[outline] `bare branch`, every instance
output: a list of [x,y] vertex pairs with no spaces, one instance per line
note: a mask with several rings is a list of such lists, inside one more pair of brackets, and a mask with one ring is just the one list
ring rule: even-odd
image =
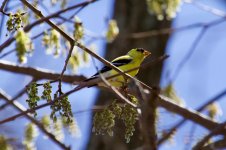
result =
[[[31,30],[31,29],[37,25],[41,24],[41,23],[45,22],[45,21],[58,16],[59,15],[70,10],[80,7],[83,8],[89,4],[94,2],[98,0],[89,0],[84,2],[83,2],[69,7],[65,9],[58,11],[46,17],[42,17],[42,18],[30,24],[25,27],[24,26],[24,31],[27,32]],[[7,40],[1,45],[0,46],[0,52],[2,52],[4,48],[10,45],[15,39],[16,38],[12,37]],[[32,4],[31,6],[33,7]]]
[[12,103],[12,102],[16,100],[20,97],[26,92],[27,88],[27,86],[31,84],[33,82],[37,80],[33,79],[27,84],[28,85],[21,90],[21,91],[16,94],[16,96],[15,96],[8,102],[7,102],[4,104],[0,106],[0,110],[4,109],[6,107]]
[[0,13],[1,12],[5,15],[9,16],[9,13],[6,13],[4,10],[5,5],[6,6],[8,0],[4,0],[2,3],[2,5],[0,9]]
[[67,65],[72,53],[74,47],[74,43],[71,43],[69,52],[65,61],[65,63],[61,73],[59,77],[59,83],[58,88],[60,95],[62,93],[61,86],[62,79],[65,71],[66,71]]
[[216,122],[203,115],[198,112],[194,110],[189,109],[178,105],[173,102],[172,101],[172,100],[162,95],[160,95],[160,100],[158,100],[158,106],[162,107],[168,110],[169,111],[176,113],[184,117],[185,118],[190,120],[198,124],[203,126],[204,127],[209,130],[211,130],[220,124]]
[[0,124],[1,124],[15,120],[17,118],[27,114],[34,111],[35,110],[37,110],[53,104],[54,104],[54,102],[67,96],[71,94],[84,88],[85,87],[87,86],[81,86],[74,88],[75,89],[69,91],[64,94],[62,94],[62,95],[47,103],[45,103],[36,107],[32,109],[28,109],[18,114],[11,117],[5,119],[1,121],[0,120]]
[[[33,117],[27,114],[24,114],[24,116],[37,126],[42,132],[58,145],[62,148],[65,149],[70,149],[58,140],[56,138],[51,132],[47,131],[41,123],[33,118]],[[4,99],[6,102],[11,104],[11,106],[12,106],[18,111],[21,113],[25,111],[26,109],[25,107],[18,102],[17,101],[13,102],[13,101],[9,99],[11,99],[5,92],[0,89],[0,97]]]
[[[207,102],[195,110],[197,110],[199,112],[203,111],[208,105],[214,102],[219,100],[224,96],[226,95],[226,91],[224,88],[224,90],[220,92],[208,100],[205,101]],[[163,137],[158,141],[158,145],[160,145],[167,140],[170,136],[171,135],[173,134],[176,129],[180,129],[178,128],[180,127],[188,120],[184,119],[183,119],[170,129],[170,131]]]
[[226,147],[226,139],[225,138],[218,141],[211,143],[203,147],[202,146],[202,150],[206,150],[221,149],[225,149]]
[[221,19],[216,19],[216,20],[205,23],[205,22],[196,23],[189,25],[173,28],[166,28],[159,30],[155,30],[147,31],[143,32],[133,33],[129,35],[128,34],[128,38],[138,39],[143,38],[147,38],[152,36],[156,36],[164,34],[168,34],[176,32],[179,32],[192,29],[197,28],[204,28],[217,25],[217,24],[222,23],[226,21],[226,18],[219,18]]
[[101,80],[103,81],[112,92],[116,94],[117,97],[126,103],[135,108],[138,107],[136,105],[131,102],[125,97],[124,98],[123,94],[120,93],[115,87],[111,86],[109,82],[105,79],[103,75],[100,73]]
[[137,94],[136,94],[139,100],[140,104],[141,115],[140,113],[139,115],[140,129],[141,131],[144,143],[143,144],[143,148],[141,149],[148,150],[157,150],[157,135],[156,122],[156,118],[157,112],[156,114],[157,106],[157,102],[159,91],[156,87],[155,92],[151,92],[151,93],[152,94],[148,95],[138,82],[135,82],[136,88],[135,90]]
[[193,150],[198,150],[202,149],[202,148],[206,142],[208,142],[209,139],[213,136],[220,133],[220,132],[224,131],[224,134],[226,134],[225,132],[226,122],[223,123],[219,125],[215,128],[207,135],[193,147]]
[[[23,74],[31,76],[36,79],[42,79],[55,80],[59,78],[60,74],[58,73],[56,73],[46,69],[36,68],[29,67],[25,67],[21,65],[17,65],[13,63],[6,61],[0,60],[0,69],[3,70],[10,71],[10,72]],[[84,76],[68,75],[64,75],[63,74],[62,81],[68,83],[78,82],[78,83],[86,79]]]
[[[158,100],[157,103],[158,106],[163,107],[168,110],[178,114],[188,119],[197,123],[210,130],[217,127],[220,124],[216,122],[209,119],[203,115],[193,110],[190,110],[186,108],[180,106],[172,102],[174,100],[171,100],[168,98],[162,95],[160,95]],[[0,125],[1,124],[14,120],[19,117],[23,116],[23,115],[38,109],[51,105],[57,100],[62,99],[62,98],[71,94],[82,89],[87,86],[93,84],[93,82],[87,82],[85,86],[84,84],[73,89],[60,96],[52,101],[48,103],[43,104],[33,109],[29,109],[18,114],[0,121]]]
[[207,12],[209,12],[217,16],[222,17],[226,17],[226,13],[225,12],[215,8],[209,6],[199,2],[192,0],[182,0],[187,3],[192,4],[197,7]]
[[203,28],[198,35],[194,41],[194,42],[186,55],[182,58],[181,62],[180,62],[175,70],[175,71],[170,80],[170,82],[176,81],[175,80],[180,73],[183,67],[187,62],[195,51],[196,49],[196,48],[204,35],[206,33],[207,29],[208,28]]
[[[173,103],[169,101],[161,96],[161,99],[158,100],[158,105],[164,107],[169,110],[177,113],[183,116],[200,124],[209,129],[219,124],[215,122],[210,120],[203,116],[195,112],[188,110]],[[65,38],[71,43],[75,43],[78,47],[84,50],[90,54],[95,57],[108,66],[112,68],[121,73],[121,75],[131,78],[135,80],[137,80],[128,75],[123,73],[123,72],[113,65],[90,50],[81,44],[79,42],[75,41],[63,31],[54,24],[49,20],[46,20],[47,23],[56,30]],[[34,12],[39,16],[42,18],[44,17],[41,12],[28,3],[26,0],[20,0]],[[83,88],[84,87],[79,87],[78,89],[76,88],[62,95],[63,96],[68,95],[74,92],[79,89]],[[35,109],[39,109],[46,106],[51,105],[47,103],[39,106]],[[139,81],[142,85],[150,90],[153,89]],[[22,116],[24,114],[19,114],[14,117]],[[33,110],[28,110],[23,113],[26,113]],[[1,121],[0,123],[2,123],[5,121]],[[62,96],[58,97],[61,98],[61,97]]]
[[[67,34],[56,25],[48,19],[44,21],[47,23],[53,28],[61,34],[65,39],[69,41],[71,45],[73,44],[77,46],[85,51],[99,60],[106,65],[112,68],[118,72],[123,76],[129,78],[134,78],[129,75],[124,73],[117,67],[112,64],[108,61],[104,59],[89,49],[87,48],[83,45],[77,41],[76,41]],[[45,18],[41,12],[42,11],[40,11],[34,7],[29,3],[25,0],[21,0],[21,2],[27,6],[29,8],[37,15],[42,18]]]

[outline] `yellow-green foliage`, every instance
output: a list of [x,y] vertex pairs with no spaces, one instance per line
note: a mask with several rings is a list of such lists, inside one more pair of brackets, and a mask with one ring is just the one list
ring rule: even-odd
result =
[[67,120],[68,119],[64,117],[60,118],[62,119],[63,126],[67,129],[68,129],[68,131],[72,137],[81,137],[81,132],[77,122],[75,118],[72,118],[72,122],[68,123]]
[[[30,108],[34,108],[38,106],[38,104],[37,104],[40,99],[40,97],[38,95],[38,88],[36,82],[32,82],[30,86],[28,86],[27,91],[28,95],[28,99],[26,101],[28,104]],[[37,114],[36,111],[34,111],[34,116],[38,115]]]
[[222,110],[220,106],[215,102],[213,103],[212,103],[209,105],[208,105],[206,109],[209,117],[212,119],[216,119],[216,117],[222,115]]
[[[90,61],[90,57],[88,53],[83,50],[78,49],[80,48],[74,47],[73,50],[72,54],[69,60],[68,65],[69,69],[73,72],[71,73],[77,73],[78,68],[82,66],[88,66]],[[92,47],[89,48],[92,50],[94,50],[94,48]]]
[[47,82],[43,84],[44,89],[41,97],[42,99],[46,99],[48,103],[49,102],[52,100],[51,95],[52,91],[52,87],[50,83],[51,82]]
[[173,84],[169,84],[162,90],[162,94],[172,99],[173,101],[174,102],[179,105],[182,105],[183,107],[184,103],[184,100],[179,97],[176,92],[173,86]]
[[[52,105],[51,107],[52,111],[50,117],[55,123],[57,120],[57,113],[61,114],[59,115],[66,118],[66,122],[69,123],[70,123],[74,120],[71,119],[73,119],[73,115],[71,107],[71,105],[67,96],[66,96],[61,99],[55,100],[55,101]],[[56,93],[54,97],[56,98]]]
[[55,5],[60,2],[61,9],[62,7],[63,9],[66,5],[68,1],[69,0],[50,0],[52,5]]
[[6,23],[7,29],[9,32],[15,31],[21,28],[22,26],[23,28],[22,21],[22,16],[26,13],[22,13],[18,12],[14,14],[10,13],[9,16],[9,18]]
[[60,53],[61,45],[60,39],[61,41],[60,35],[56,30],[52,29],[49,34],[47,31],[46,33],[45,31],[42,39],[42,43],[44,47],[45,45],[46,49],[46,53],[48,54],[52,54],[56,57],[58,57]]
[[[123,108],[123,109],[122,113],[121,118],[123,121],[125,125],[125,138],[127,143],[131,142],[130,141],[130,139],[133,135],[134,130],[135,132],[135,127],[134,127],[138,117],[138,114],[137,109],[136,109],[130,105],[126,104]],[[138,100],[133,95],[129,95],[131,102],[137,105],[138,104]]]
[[26,63],[27,61],[26,53],[27,55],[27,53],[31,53],[33,50],[33,44],[30,39],[28,35],[23,31],[25,30],[19,30],[16,35],[15,37],[16,41],[16,52],[18,59],[19,62],[22,63]]
[[54,122],[53,127],[53,134],[57,137],[55,138],[61,141],[65,140],[64,139],[63,125],[61,120],[59,118],[58,120]]
[[23,144],[24,145],[26,150],[34,150],[36,149],[35,144],[35,139],[38,135],[38,131],[37,128],[33,123],[29,123],[29,125],[28,123],[25,130],[25,134]]
[[95,113],[93,121],[93,132],[95,132],[97,134],[103,134],[108,133],[109,136],[113,136],[113,128],[115,125],[115,116],[113,112],[107,108],[105,109],[101,112],[99,112]]
[[75,47],[74,46],[73,51],[68,63],[68,67],[72,70],[73,73],[76,73],[79,66],[82,60],[81,58],[81,54],[79,52],[77,47]]
[[83,24],[80,19],[76,16],[75,18],[74,29],[74,33],[73,33],[75,41],[76,40],[81,40],[83,38],[84,34],[84,29]]
[[108,29],[106,33],[106,36],[107,42],[111,43],[112,42],[113,42],[118,35],[119,33],[119,29],[117,23],[117,21],[115,20],[110,20],[108,24]]
[[45,31],[42,38],[42,45],[46,47],[47,49],[49,47],[50,39],[50,37],[47,31]]
[[[73,115],[70,102],[69,101],[67,96],[64,97],[56,100],[55,100],[53,104],[50,107],[52,110],[50,117],[53,121],[57,121],[57,113],[59,113],[59,115],[66,118],[67,123],[71,123],[73,120]],[[38,101],[40,100],[40,96],[38,94],[38,88],[37,83],[33,82],[27,87],[28,99],[26,100],[27,104],[28,102],[29,108],[35,109],[38,105]],[[43,84],[44,90],[41,97],[47,100],[47,102],[51,102],[52,101],[51,96],[52,91],[51,87],[50,82],[47,82]],[[58,91],[54,94],[54,99],[56,99]],[[35,110],[34,111],[34,116],[38,115],[37,114]],[[62,92],[59,96],[62,94],[63,94]]]
[[45,115],[41,118],[41,122],[45,129],[49,131],[50,130],[51,122],[49,115]]
[[178,11],[180,6],[181,0],[146,0],[147,2],[149,12],[154,13],[156,15],[159,20],[163,20],[165,15],[168,19],[171,19],[175,17],[176,16],[176,12]]
[[81,132],[79,127],[75,118],[72,118],[72,121],[68,123],[67,118],[63,116],[58,118],[56,121],[51,120],[49,116],[50,115],[46,115],[42,117],[41,122],[45,129],[50,132],[54,134],[58,140],[63,140],[64,138],[64,129],[66,129],[71,136],[74,137],[79,137],[81,136]]
[[[136,109],[131,106],[127,104],[123,105],[121,105],[117,104],[114,100],[114,102],[102,111],[95,113],[93,121],[93,132],[95,132],[97,134],[103,134],[108,133],[108,135],[113,136],[113,129],[115,125],[115,119],[121,119],[123,122],[125,126],[125,138],[127,143],[130,142],[130,139],[133,134],[134,130],[135,132],[135,127],[134,127],[138,117],[138,114],[137,109]],[[138,100],[132,95],[128,95],[128,96],[132,103],[137,104],[138,104]]]
[[0,150],[13,150],[11,146],[9,145],[6,137],[2,135],[0,135]]
[[[30,14],[26,12],[28,11],[26,11],[23,9],[24,10],[20,9],[16,11],[18,12],[16,13],[23,14],[21,15],[22,23],[21,22],[22,26],[20,27],[23,27],[29,24],[29,22]],[[27,13],[22,13],[25,12]]]
[[57,56],[59,55],[60,45],[61,47],[60,40],[60,34],[55,30],[51,30],[50,35],[50,45],[55,45],[54,49],[55,47],[55,50],[54,55]]
[[120,105],[115,102],[117,101],[114,101],[111,106],[110,108],[111,108],[113,112],[116,117],[116,118],[120,119],[121,118],[122,110],[123,110],[121,106]]

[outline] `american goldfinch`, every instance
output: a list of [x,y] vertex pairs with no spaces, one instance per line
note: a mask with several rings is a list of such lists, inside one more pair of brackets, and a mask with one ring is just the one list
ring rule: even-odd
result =
[[[121,70],[125,72],[132,69],[140,66],[143,61],[147,56],[151,54],[152,53],[148,51],[143,49],[144,48],[136,48],[131,50],[125,55],[118,57],[112,61],[110,62]],[[100,74],[104,77],[106,78],[117,74],[119,73],[110,67],[106,66],[104,66],[101,70],[85,81],[89,81],[93,79],[100,78]],[[125,79],[122,75],[118,75],[120,76],[117,76],[107,80],[110,84],[112,86],[117,87],[121,87],[125,85]],[[127,73],[133,77],[138,73],[139,69],[129,72]],[[105,83],[103,82],[101,82],[97,84],[98,86],[102,86],[106,87]],[[95,85],[91,85],[94,86],[96,86]]]

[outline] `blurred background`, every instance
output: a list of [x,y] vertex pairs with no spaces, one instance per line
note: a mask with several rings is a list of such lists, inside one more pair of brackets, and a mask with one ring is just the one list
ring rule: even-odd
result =
[[[62,27],[66,33],[73,36],[75,22],[79,19],[84,28],[84,36],[80,41],[95,52],[109,61],[118,56],[125,54],[132,48],[141,47],[152,52],[152,56],[147,59],[146,62],[151,61],[165,54],[170,55],[164,62],[141,69],[137,77],[138,79],[151,86],[159,86],[163,91],[170,88],[167,94],[179,104],[192,109],[196,109],[216,95],[225,91],[226,85],[225,52],[226,42],[226,36],[225,32],[226,22],[226,2],[223,0],[196,0],[192,1],[186,0],[176,0],[170,4],[171,8],[166,11],[167,5],[162,8],[155,5],[151,5],[152,0],[99,0],[83,7],[68,11],[50,20],[56,23],[64,21]],[[114,95],[108,91],[94,87],[90,88],[86,88],[71,95],[69,97],[76,122],[76,136],[72,136],[66,129],[62,129],[61,137],[63,135],[62,141],[75,150],[80,150],[91,149],[89,150],[137,149],[141,142],[139,135],[139,128],[137,123],[135,132],[131,139],[130,143],[126,143],[123,135],[125,128],[120,124],[114,128],[114,136],[104,135],[97,135],[92,132],[92,118],[93,114],[92,109],[94,105],[103,105],[110,104],[114,99]],[[32,28],[28,33],[29,37],[36,37],[32,39],[34,46],[34,50],[31,56],[27,56],[27,62],[21,65],[37,68],[49,69],[49,70],[60,73],[63,67],[68,48],[63,39],[60,39],[61,48],[49,50],[43,44],[43,34],[37,37],[35,36],[50,28],[45,22]],[[209,132],[208,130],[190,121],[186,121],[169,139],[158,147],[162,150],[185,149],[191,149],[196,142]],[[5,71],[0,69],[1,75],[0,86],[2,90],[13,97],[17,95],[32,79],[30,76]],[[23,149],[24,131],[25,127],[30,121],[23,117],[21,117],[13,121],[1,125],[0,133],[10,139],[16,149]],[[70,65],[65,74],[91,76],[96,72],[95,64],[100,68],[104,65],[98,61],[88,56],[86,60],[82,50],[75,48],[78,55],[74,57],[79,63],[71,61]],[[171,113],[162,108],[158,108],[158,114],[157,129],[158,137],[160,138],[183,118],[176,114]],[[209,115],[214,121],[223,122],[225,117],[225,111],[222,106],[226,105],[225,97],[222,97],[204,111],[204,114]],[[61,9],[62,1],[39,0],[36,6],[46,16],[58,11]],[[19,1],[12,0],[8,0],[4,11],[14,13],[20,10],[28,14],[30,23],[35,22],[37,18],[29,9],[25,9],[23,4]],[[15,48],[17,43],[14,42],[0,51],[0,63],[4,61],[20,64]],[[39,149],[45,150],[50,149],[61,149],[41,132],[35,137],[35,146]],[[9,17],[0,12],[0,46],[9,39],[15,35],[7,30],[6,23]],[[117,23],[116,27],[119,31],[112,39],[106,38],[109,31],[109,23],[113,19]],[[14,108],[9,106],[2,109],[0,119],[4,119],[18,113]],[[45,108],[38,111],[37,119],[41,119],[44,114],[50,115],[50,108]],[[26,101],[27,97],[26,92],[16,100],[28,108]],[[67,0],[65,8],[84,2],[80,0],[75,1]],[[63,83],[63,93],[70,90],[75,86],[71,84]],[[57,90],[58,85],[54,82],[52,90]],[[34,5],[37,1],[28,1]],[[1,106],[6,102],[1,101]],[[78,18],[74,19],[74,13]],[[47,80],[41,80],[40,84]],[[66,20],[64,19],[72,17],[71,19]],[[84,56],[83,59],[78,58]]]

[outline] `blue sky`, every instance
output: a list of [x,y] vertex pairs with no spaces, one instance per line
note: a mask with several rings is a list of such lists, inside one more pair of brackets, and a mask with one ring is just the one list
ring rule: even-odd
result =
[[[220,24],[215,26],[208,29],[203,37],[200,41],[195,50],[193,54],[184,66],[177,78],[173,82],[178,95],[183,98],[185,102],[187,107],[195,109],[203,104],[215,95],[222,91],[226,88],[226,77],[225,79],[226,71],[224,68],[224,64],[226,63],[225,58],[226,53],[225,50],[226,45],[225,41],[226,37],[224,33],[226,22]],[[169,81],[167,78],[167,70],[169,70],[171,75],[175,70],[182,59],[188,52],[195,39],[198,35],[202,28],[196,28],[183,31],[172,34],[168,42],[167,48],[167,52],[170,56],[165,65],[162,81],[162,85],[166,85]],[[173,21],[173,27],[179,27],[201,22],[207,23],[220,18],[220,17],[200,9],[193,5],[189,4],[185,4],[181,6],[181,10]],[[189,122],[179,130],[175,137],[177,142],[169,146],[162,146],[162,149],[184,149],[185,145],[184,141],[185,141],[190,132],[191,128],[195,127]],[[197,1],[202,3],[221,10],[224,11],[226,10],[226,5],[225,1],[221,0],[217,1],[211,0],[201,1]],[[194,136],[194,141],[202,137],[207,133],[206,130],[198,126]],[[226,103],[225,98],[222,98],[219,102],[219,106],[224,106]],[[218,117],[218,121],[224,121],[225,115],[225,111],[222,107],[223,111],[223,116]],[[172,116],[169,120],[173,125],[177,122]]]
[[[226,22],[220,24],[208,29],[196,48],[194,53],[185,65],[178,76],[173,82],[178,95],[184,99],[187,107],[192,108],[196,108],[201,105],[207,100],[219,92],[226,88],[226,71],[224,68],[226,52],[225,49],[226,45],[225,38],[226,40],[225,28]],[[162,78],[161,85],[164,86],[169,82],[167,74],[169,70],[170,76],[174,72],[177,66],[188,52],[192,44],[200,31],[200,28],[196,28],[174,33],[170,36],[166,50],[170,57],[165,63],[164,70]],[[84,24],[85,28],[97,34],[103,34],[104,30],[106,27],[106,19],[111,18],[112,12],[113,0],[100,0],[84,9],[78,16],[80,17]],[[190,4],[183,4],[180,11],[177,16],[173,21],[172,26],[175,27],[179,27],[201,22],[209,22],[219,18],[219,17],[194,6]],[[64,58],[56,59],[50,59],[45,53],[44,47],[41,46],[41,39],[39,38],[35,44],[35,51],[33,57],[29,57],[28,64],[24,65],[53,69],[60,72],[64,63]],[[75,150],[79,150],[84,149],[90,132],[90,112],[76,114],[75,117],[81,129],[82,134],[82,138],[76,138],[66,137],[65,141],[69,144],[73,143],[72,147]],[[87,88],[76,93],[69,97],[73,108],[74,112],[82,110],[90,109],[95,99],[97,88]],[[10,94],[15,95],[16,92],[30,80],[30,77],[24,77],[21,75],[15,75],[4,71],[0,71],[2,75],[0,83],[2,89],[6,90]],[[184,144],[185,138],[189,133],[191,129],[191,122],[189,122],[181,128],[175,138],[176,143],[168,145],[163,145],[160,149],[164,150],[179,149],[184,149]],[[162,114],[169,117],[160,117],[160,121],[159,128],[170,128],[170,126],[175,124],[181,117],[172,114],[168,114],[163,110],[161,109]],[[37,140],[38,149],[46,150],[51,148],[55,150],[60,148],[47,140],[43,140],[43,136],[39,136]],[[27,119],[16,119],[17,125],[15,126],[14,122],[9,123],[13,128],[11,131],[13,136],[17,133],[19,139],[23,134],[23,130],[17,130],[16,126],[22,129]],[[226,3],[222,0],[202,0],[201,2],[224,11],[226,10]],[[94,42],[97,46],[97,53],[104,56],[104,40],[98,40]],[[95,71],[95,67],[91,66],[90,67],[79,70],[79,73],[90,77]],[[206,130],[198,126],[194,138],[197,139],[201,137],[206,133]],[[14,54],[3,59],[16,62],[16,58]],[[10,116],[17,112],[12,112],[12,108],[8,108],[5,117]],[[225,97],[219,102],[222,107],[226,105]],[[64,85],[64,91],[69,91],[72,87],[68,85]],[[19,101],[26,105],[25,102],[26,96],[23,96]],[[219,121],[223,121],[225,117],[225,112],[222,117],[218,117]],[[40,112],[40,116],[49,110],[45,109]],[[39,32],[35,30],[32,30],[32,36]],[[5,41],[9,37],[2,37],[1,42]],[[4,50],[6,51],[12,49],[14,45],[13,45]],[[46,28],[46,25],[41,25],[37,28]],[[74,4],[74,1],[70,1],[70,4]],[[98,66],[102,66],[97,60]],[[8,81],[13,84],[8,84],[7,80]]]

